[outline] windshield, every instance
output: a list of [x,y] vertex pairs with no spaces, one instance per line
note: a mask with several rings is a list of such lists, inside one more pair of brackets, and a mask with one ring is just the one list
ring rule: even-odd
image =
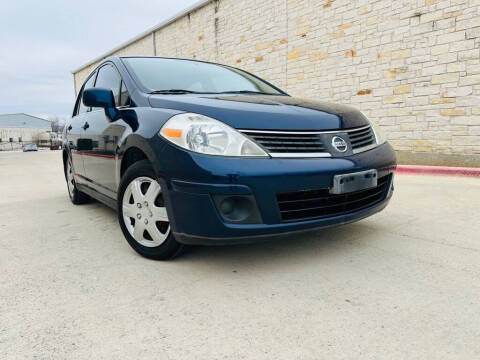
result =
[[122,58],[128,64],[144,87],[153,92],[169,91],[174,90],[175,93],[181,93],[181,89],[187,92],[202,93],[210,93],[247,92],[268,94],[275,95],[283,95],[281,92],[259,79],[243,71],[225,66],[188,60],[157,58]]

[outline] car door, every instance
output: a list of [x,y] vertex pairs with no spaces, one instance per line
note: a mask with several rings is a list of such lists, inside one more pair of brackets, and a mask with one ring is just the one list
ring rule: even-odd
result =
[[[93,108],[88,115],[86,126],[86,136],[91,142],[91,149],[84,153],[84,162],[86,175],[94,189],[112,198],[116,198],[117,185],[116,176],[116,170],[118,158],[116,153],[119,140],[123,134],[126,128],[126,124],[123,120],[119,120],[112,122],[107,117],[103,109],[97,108]],[[95,85],[95,87],[109,89],[113,91],[116,107],[121,106],[120,97],[122,82],[120,75],[115,67],[111,64],[106,64],[99,69]]]
[[84,125],[86,121],[87,114],[91,111],[91,108],[85,106],[82,101],[83,95],[83,91],[94,86],[96,75],[96,71],[87,79],[78,96],[75,109],[72,117],[66,127],[66,140],[71,152],[72,165],[75,175],[77,175],[77,181],[81,182],[85,180],[86,175],[83,158],[83,152],[88,146],[88,139],[85,138],[85,132]]

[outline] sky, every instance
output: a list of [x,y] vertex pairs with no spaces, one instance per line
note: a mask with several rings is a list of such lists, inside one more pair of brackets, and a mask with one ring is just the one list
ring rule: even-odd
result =
[[0,0],[0,114],[20,112],[42,117],[66,117],[71,114],[74,102],[73,70],[154,26],[196,2],[196,0],[84,0],[80,1],[64,0]]

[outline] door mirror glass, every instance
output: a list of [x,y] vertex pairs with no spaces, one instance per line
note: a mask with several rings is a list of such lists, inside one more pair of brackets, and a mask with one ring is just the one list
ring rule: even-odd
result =
[[85,106],[93,107],[97,107],[104,108],[107,118],[111,121],[115,121],[118,115],[118,111],[115,106],[115,101],[114,96],[112,90],[103,88],[92,88],[84,90],[83,97],[83,102]]
[[83,96],[83,104],[88,107],[112,108],[116,107],[112,91],[108,89],[100,88],[91,88],[84,90]]

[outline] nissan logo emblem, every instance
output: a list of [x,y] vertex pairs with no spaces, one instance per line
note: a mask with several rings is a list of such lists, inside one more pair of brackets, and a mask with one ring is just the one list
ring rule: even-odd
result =
[[332,139],[332,145],[337,151],[342,153],[347,151],[348,147],[348,143],[342,138],[338,136],[334,136]]

